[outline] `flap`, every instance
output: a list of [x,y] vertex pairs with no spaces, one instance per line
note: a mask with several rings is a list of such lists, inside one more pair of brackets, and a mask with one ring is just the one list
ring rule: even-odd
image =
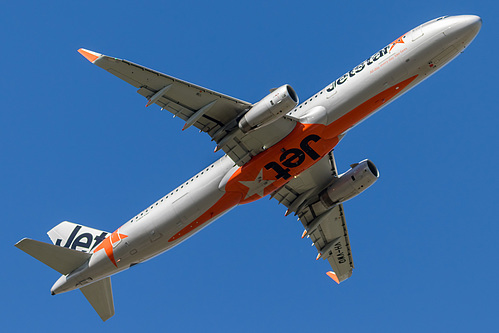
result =
[[279,141],[291,131],[297,123],[293,119],[283,118],[263,128],[245,134],[238,128],[238,120],[247,110],[251,108],[252,104],[164,74],[126,60],[111,57],[80,48],[80,53],[93,63],[137,88],[137,92],[148,100],[146,106],[156,104],[185,121],[183,130],[192,126],[208,134],[216,144],[216,150],[222,150],[238,165],[243,165],[261,151]]
[[307,235],[312,241],[318,252],[317,258],[327,259],[336,274],[327,273],[338,283],[350,277],[354,266],[343,208],[340,204],[327,211],[319,200],[319,193],[331,183],[338,175],[333,153],[331,152],[314,165],[273,193],[271,197],[277,200],[288,208],[286,215],[293,213],[298,216],[305,229],[303,236]]

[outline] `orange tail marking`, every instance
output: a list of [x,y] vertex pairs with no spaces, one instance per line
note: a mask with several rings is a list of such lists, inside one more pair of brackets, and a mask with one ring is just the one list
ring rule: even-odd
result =
[[113,264],[117,267],[117,265],[114,257],[113,248],[113,244],[124,238],[128,237],[129,236],[123,234],[119,234],[119,229],[117,230],[107,237],[97,246],[93,252],[95,253],[102,249],[104,249],[104,250],[106,254]]

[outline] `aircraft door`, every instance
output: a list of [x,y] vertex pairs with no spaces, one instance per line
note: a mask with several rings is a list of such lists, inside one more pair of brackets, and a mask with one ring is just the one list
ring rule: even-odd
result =
[[411,31],[412,36],[412,40],[413,42],[418,39],[424,35],[422,28],[422,26],[419,26]]
[[182,227],[190,223],[193,217],[198,215],[199,207],[195,206],[191,195],[187,192],[179,198],[173,202],[172,206],[177,218],[177,226]]

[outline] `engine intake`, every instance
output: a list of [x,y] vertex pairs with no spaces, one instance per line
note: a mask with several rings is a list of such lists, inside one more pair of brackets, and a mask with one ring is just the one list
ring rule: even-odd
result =
[[337,180],[319,194],[320,200],[326,208],[330,208],[338,204],[346,201],[356,196],[361,193],[376,182],[379,177],[379,172],[378,170],[372,161],[366,159],[358,163],[351,165],[351,169],[339,176]]
[[241,130],[246,133],[252,130],[269,124],[280,118],[293,109],[298,103],[298,96],[291,86],[286,84],[274,90],[268,95],[260,101],[253,105],[251,109],[241,118],[238,125]]

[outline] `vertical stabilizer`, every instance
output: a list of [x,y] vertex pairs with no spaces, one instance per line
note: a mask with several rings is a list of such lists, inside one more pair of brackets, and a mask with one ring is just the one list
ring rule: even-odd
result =
[[105,321],[113,316],[115,312],[114,309],[114,304],[112,292],[111,281],[110,277],[105,278],[89,285],[85,286],[80,289],[83,294],[103,321]]
[[95,229],[81,225],[66,221],[59,224],[47,232],[54,245],[56,245],[67,248],[88,253],[90,253],[100,242],[106,238],[109,233],[108,232]]

